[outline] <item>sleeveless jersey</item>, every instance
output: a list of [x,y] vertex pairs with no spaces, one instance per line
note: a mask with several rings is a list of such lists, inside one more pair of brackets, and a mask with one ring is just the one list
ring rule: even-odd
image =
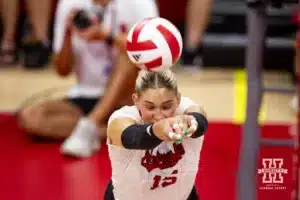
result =
[[[114,188],[114,195],[116,200],[164,200],[168,199],[177,200],[186,200],[188,197],[193,187],[198,169],[198,165],[203,141],[203,137],[194,139],[190,138],[185,139],[181,144],[177,144],[170,142],[164,141],[157,147],[154,149],[165,149],[166,145],[171,148],[169,150],[164,152],[152,150],[130,150],[115,145],[109,144],[109,138],[107,142],[112,168],[112,181]],[[116,118],[126,117],[134,119],[137,123],[142,124],[142,120],[140,114],[135,106],[126,106],[112,113],[108,123],[109,124]],[[180,105],[177,110],[177,114],[183,114],[185,110],[194,104],[194,102],[188,98],[182,96]]]

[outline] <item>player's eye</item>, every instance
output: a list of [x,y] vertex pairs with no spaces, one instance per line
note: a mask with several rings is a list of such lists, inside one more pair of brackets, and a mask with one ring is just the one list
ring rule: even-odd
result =
[[146,105],[145,107],[149,110],[154,110],[155,108],[155,106],[151,105]]
[[162,109],[165,110],[171,109],[173,105],[171,104],[166,105],[162,106]]

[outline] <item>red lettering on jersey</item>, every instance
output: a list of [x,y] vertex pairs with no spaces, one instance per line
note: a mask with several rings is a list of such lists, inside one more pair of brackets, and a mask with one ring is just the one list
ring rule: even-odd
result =
[[153,187],[152,185],[151,190],[153,190],[159,187],[160,182],[161,180],[161,176],[156,175],[155,177],[154,175],[153,181],[154,179]]
[[[165,187],[175,184],[177,180],[177,177],[175,176],[166,176],[166,177],[162,179],[162,177],[158,175],[156,175],[153,179],[154,183],[153,181],[153,187],[152,185],[151,190],[153,190],[157,188],[161,185],[163,187]],[[172,175],[176,175],[178,172],[178,170],[174,170],[172,173]]]
[[162,186],[162,187],[166,187],[173,184],[177,181],[177,177],[166,177],[163,179]]
[[175,154],[171,151],[165,154],[160,154],[158,151],[156,156],[155,156],[150,153],[152,152],[151,150],[147,150],[144,156],[141,161],[141,165],[146,168],[148,172],[150,172],[155,169],[159,169],[161,170],[174,167],[182,158],[182,156],[186,153],[182,144],[175,144],[175,142],[173,146]]

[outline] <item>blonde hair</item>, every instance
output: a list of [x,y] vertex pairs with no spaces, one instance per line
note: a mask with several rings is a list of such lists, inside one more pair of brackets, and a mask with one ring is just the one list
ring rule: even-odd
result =
[[174,74],[171,70],[168,69],[160,72],[151,72],[143,70],[140,71],[136,80],[136,84],[135,89],[137,94],[139,94],[144,91],[151,88],[153,89],[158,88],[165,88],[169,89],[173,91],[177,94],[178,92],[177,86],[177,82],[176,78]]

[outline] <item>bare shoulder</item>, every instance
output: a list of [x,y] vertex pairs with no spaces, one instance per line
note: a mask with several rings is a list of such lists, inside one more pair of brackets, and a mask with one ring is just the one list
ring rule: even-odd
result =
[[111,121],[107,128],[107,135],[111,144],[119,146],[122,146],[122,142],[121,137],[124,130],[128,127],[134,124],[136,124],[136,122],[134,119],[126,117],[119,117],[121,118],[116,118]]
[[115,111],[110,117],[108,123],[107,131],[107,135],[110,140],[111,144],[117,145],[118,146],[122,146],[121,137],[122,134],[125,129],[130,126],[134,124],[139,123],[138,122],[140,118],[139,114],[135,106],[125,106]]
[[125,118],[134,119],[132,120],[138,121],[140,120],[140,116],[138,111],[136,107],[134,106],[123,106],[123,107],[113,112],[109,118],[108,122],[108,126],[113,120],[121,118]]
[[181,97],[181,104],[180,102],[182,109],[183,107],[183,113],[196,112],[203,114],[205,117],[206,115],[205,109],[202,106],[191,99],[187,97]]
[[205,110],[202,106],[198,105],[192,105],[194,106],[190,106],[185,112],[185,113],[194,112],[200,113],[204,116],[207,117],[206,111]]
[[116,132],[121,132],[129,126],[137,123],[134,119],[125,117],[119,117],[121,118],[117,118],[111,121],[111,122],[108,126],[107,132],[108,130],[108,135],[114,134]]

